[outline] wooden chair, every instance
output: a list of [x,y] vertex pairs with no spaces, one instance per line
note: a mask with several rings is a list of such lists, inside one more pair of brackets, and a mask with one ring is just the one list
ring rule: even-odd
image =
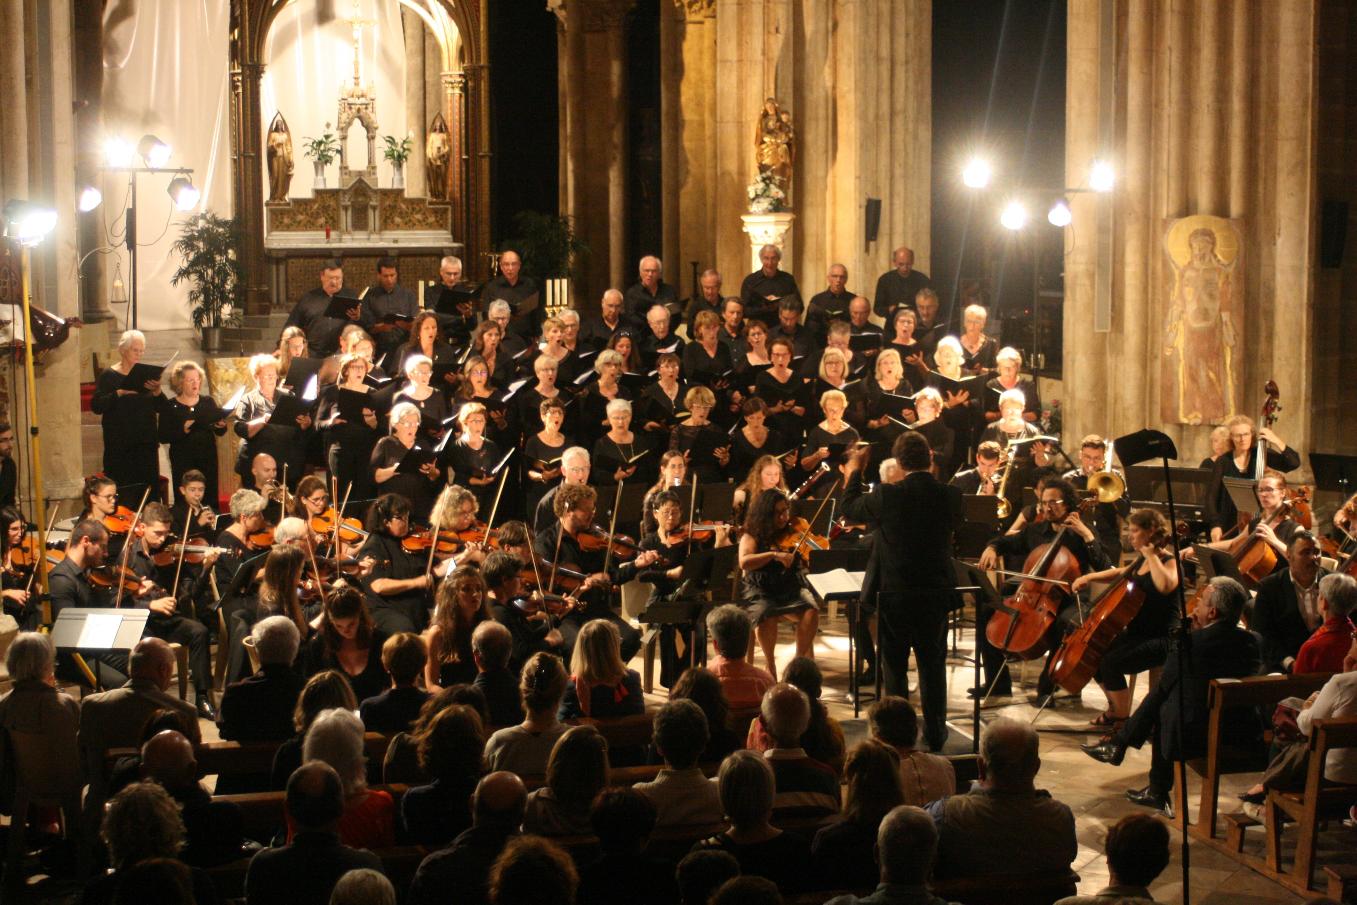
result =
[[[1357,747],[1357,717],[1314,720],[1308,742],[1308,765],[1304,792],[1269,791],[1264,808],[1264,822],[1266,838],[1266,861],[1268,872],[1302,894],[1309,890],[1312,882],[1317,835],[1320,821],[1343,817],[1357,799],[1357,784],[1332,784],[1323,779],[1328,751]],[[1284,825],[1288,819],[1297,823],[1296,845],[1292,871],[1288,872],[1283,868],[1281,848]]]

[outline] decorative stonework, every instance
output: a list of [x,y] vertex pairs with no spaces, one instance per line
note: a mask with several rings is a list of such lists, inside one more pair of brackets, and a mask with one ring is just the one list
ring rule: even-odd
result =
[[622,26],[626,16],[634,8],[635,0],[590,0],[586,2],[572,0],[573,3],[578,3],[583,14],[583,28],[585,32],[602,32],[611,31]]
[[358,232],[405,232],[410,231],[447,233],[451,241],[451,210],[446,202],[406,197],[400,189],[372,189],[361,179],[355,181],[351,188],[318,190],[312,198],[296,198],[283,202],[270,202],[266,206],[268,236],[273,237],[286,233],[323,233],[327,227],[335,233]]
[[421,199],[406,198],[401,192],[391,190],[378,190],[378,215],[380,227],[383,231],[431,230],[451,231],[451,210],[449,204]]
[[791,272],[791,265],[787,237],[795,216],[792,212],[777,212],[773,213],[747,213],[740,216],[743,224],[742,230],[749,236],[751,256],[751,271],[757,271],[763,266],[758,253],[762,247],[769,244],[777,246],[783,253],[780,267],[784,270]]
[[706,18],[714,18],[716,14],[716,5],[715,0],[674,0],[675,7],[690,21]]
[[312,198],[294,198],[284,202],[271,202],[266,205],[267,232],[322,232],[327,228],[338,229],[340,224],[340,189],[317,190]]

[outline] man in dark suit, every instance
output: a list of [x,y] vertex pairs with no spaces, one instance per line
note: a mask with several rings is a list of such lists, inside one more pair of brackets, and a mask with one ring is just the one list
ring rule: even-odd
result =
[[1308,531],[1298,531],[1291,538],[1287,550],[1288,568],[1275,572],[1259,583],[1249,622],[1250,628],[1260,636],[1263,672],[1288,672],[1301,646],[1324,621],[1318,607],[1320,579],[1328,572],[1320,566],[1320,550],[1314,535]]
[[427,856],[420,865],[411,884],[408,900],[412,905],[440,905],[448,899],[448,890],[456,890],[463,905],[483,905],[487,902],[486,887],[491,867],[509,841],[519,836],[526,806],[527,792],[520,778],[515,774],[501,771],[489,774],[480,780],[472,797],[473,825],[454,839],[450,846]]
[[[1173,783],[1173,761],[1199,755],[1205,751],[1209,712],[1209,686],[1213,679],[1250,677],[1258,672],[1260,658],[1257,637],[1238,625],[1248,594],[1238,582],[1226,577],[1212,578],[1209,591],[1193,615],[1194,629],[1190,634],[1184,672],[1180,672],[1180,656],[1175,652],[1169,655],[1158,685],[1150,692],[1123,727],[1106,742],[1081,746],[1092,758],[1115,765],[1120,764],[1128,747],[1141,747],[1147,740],[1153,742],[1148,784],[1145,788],[1127,791],[1127,799],[1138,804],[1165,810]],[[1255,714],[1249,713],[1227,720],[1232,741],[1256,741],[1261,727]]]
[[221,738],[236,741],[275,741],[290,738],[295,732],[293,712],[303,684],[302,678],[292,666],[296,658],[300,642],[300,633],[294,622],[286,616],[272,616],[259,621],[250,633],[261,664],[258,672],[226,687],[221,701],[219,730]]
[[345,308],[345,320],[326,314],[332,302],[344,288],[343,262],[337,258],[327,261],[322,267],[319,286],[310,290],[299,299],[288,316],[285,326],[299,326],[306,335],[313,354],[325,356],[332,354],[337,350],[340,333],[348,323],[357,323],[370,332],[375,324],[371,313],[352,290],[346,296],[352,303]]
[[953,531],[961,519],[961,496],[958,490],[938,482],[930,472],[932,453],[925,438],[911,431],[896,439],[892,452],[905,477],[897,483],[877,485],[869,494],[864,492],[862,474],[866,457],[865,447],[846,462],[843,508],[848,520],[865,523],[876,530],[876,541],[864,581],[864,597],[876,596],[879,607],[879,630],[886,694],[905,696],[908,661],[911,646],[917,660],[926,740],[932,750],[940,750],[946,738],[945,641],[947,611],[955,592],[956,576],[951,561]]

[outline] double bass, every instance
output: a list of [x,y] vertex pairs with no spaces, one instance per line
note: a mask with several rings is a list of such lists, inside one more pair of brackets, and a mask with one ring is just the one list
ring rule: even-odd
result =
[[1021,660],[1029,660],[1041,657],[1049,650],[1048,631],[1057,618],[1064,600],[1071,592],[1070,585],[1081,573],[1076,556],[1062,543],[1069,527],[1062,525],[1051,541],[1036,547],[1029,553],[1022,569],[1022,581],[1016,592],[996,608],[986,627],[986,638],[992,646]]

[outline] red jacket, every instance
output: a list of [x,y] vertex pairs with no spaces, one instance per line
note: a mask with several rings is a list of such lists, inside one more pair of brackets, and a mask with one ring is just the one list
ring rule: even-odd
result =
[[1317,629],[1298,651],[1292,670],[1295,675],[1307,673],[1337,673],[1343,671],[1343,660],[1351,647],[1354,630],[1353,622],[1347,616],[1329,619]]

